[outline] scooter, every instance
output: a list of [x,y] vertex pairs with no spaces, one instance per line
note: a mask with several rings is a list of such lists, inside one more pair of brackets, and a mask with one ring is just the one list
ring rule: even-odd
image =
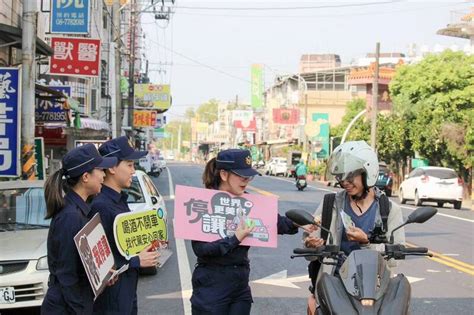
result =
[[[367,314],[395,315],[400,314],[409,314],[409,310],[411,295],[411,286],[407,279],[402,273],[392,278],[386,261],[390,259],[403,260],[407,255],[422,256],[432,256],[425,247],[406,247],[400,244],[394,244],[393,232],[407,224],[416,223],[423,223],[435,215],[438,209],[430,207],[421,207],[412,212],[404,223],[392,231],[390,239],[385,245],[385,252],[368,249],[354,250],[345,260],[336,276],[323,272],[317,281],[314,297],[316,301],[316,307],[311,309],[308,304],[308,315],[342,314],[346,315]],[[337,261],[345,256],[338,246],[333,244],[331,232],[325,228],[316,223],[314,217],[309,213],[303,210],[289,210],[285,215],[294,222],[300,225],[313,224],[328,232],[328,245],[315,248],[296,248],[291,258],[300,257],[316,257],[322,264],[335,265]]]
[[296,186],[299,191],[303,191],[307,186],[306,176],[305,175],[301,175],[297,177],[296,182]]

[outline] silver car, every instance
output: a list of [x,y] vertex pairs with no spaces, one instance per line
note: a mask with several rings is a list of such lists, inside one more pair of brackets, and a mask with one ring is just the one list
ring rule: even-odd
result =
[[44,220],[46,209],[44,198],[43,181],[9,181],[0,183],[0,310],[14,308],[40,306],[46,293],[49,274],[47,260],[47,237],[50,220]]

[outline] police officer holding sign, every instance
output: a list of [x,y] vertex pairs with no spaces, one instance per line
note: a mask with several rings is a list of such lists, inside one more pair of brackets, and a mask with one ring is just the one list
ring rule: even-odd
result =
[[[248,225],[246,221],[242,220],[232,237],[226,237],[212,242],[192,241],[192,248],[197,257],[197,262],[192,277],[193,293],[191,299],[193,315],[250,315],[251,305],[253,301],[249,284],[250,262],[248,255],[250,247],[239,245],[252,231],[253,227]],[[242,196],[247,186],[256,175],[260,175],[251,165],[252,160],[249,150],[230,149],[219,152],[216,158],[211,159],[206,165],[203,176],[203,182],[206,188],[224,191],[237,196]],[[278,234],[297,234],[298,226],[286,217],[278,215],[277,222],[277,228]],[[311,231],[312,226],[305,226],[304,229]]]
[[127,201],[128,195],[121,190],[131,187],[132,181],[132,177],[135,172],[134,161],[139,159],[147,155],[148,151],[135,151],[133,147],[129,144],[127,137],[123,136],[108,141],[98,148],[103,157],[115,157],[119,161],[117,165],[107,170],[105,180],[101,192],[93,201],[91,205],[92,211],[92,217],[96,212],[100,213],[101,220],[114,256],[116,267],[119,268],[126,264],[130,264],[128,270],[120,275],[118,280],[114,286],[107,287],[94,303],[94,314],[137,314],[137,295],[136,295],[138,279],[139,267],[152,267],[157,265],[158,261],[158,253],[155,251],[149,252],[151,246],[146,248],[136,256],[128,260],[121,255],[118,250],[115,242],[113,230],[113,225],[115,218],[118,214],[130,212]]
[[[74,236],[82,229],[89,219],[90,209],[86,201],[89,197],[99,193],[104,179],[103,169],[113,167],[117,164],[117,157],[102,157],[93,144],[88,144],[72,150],[66,154],[62,160],[62,167],[47,179],[45,186],[45,196],[47,208],[46,219],[52,218],[47,241],[48,265],[50,273],[49,282],[49,288],[41,308],[41,314],[92,314],[94,296],[74,241]],[[66,193],[64,197],[63,186]]]

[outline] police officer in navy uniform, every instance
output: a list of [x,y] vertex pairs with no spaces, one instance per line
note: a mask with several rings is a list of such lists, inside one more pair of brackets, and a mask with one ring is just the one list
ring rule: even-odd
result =
[[136,294],[139,271],[139,267],[154,267],[158,262],[158,253],[155,251],[149,252],[150,246],[146,248],[138,255],[128,260],[121,255],[118,250],[114,239],[113,226],[114,219],[118,214],[130,212],[127,201],[127,194],[122,190],[130,187],[132,183],[132,177],[135,172],[134,161],[139,159],[147,155],[148,151],[135,151],[133,147],[129,144],[127,137],[123,136],[108,141],[99,147],[100,154],[105,157],[114,157],[118,159],[118,164],[114,167],[106,170],[106,175],[101,192],[92,202],[91,206],[92,210],[91,214],[100,213],[101,220],[104,228],[114,256],[116,267],[119,268],[126,264],[130,264],[128,270],[120,275],[118,280],[113,286],[107,287],[94,303],[94,314],[137,314],[137,296]]
[[[243,219],[235,231],[235,235],[211,242],[192,241],[192,248],[197,257],[197,262],[192,277],[193,293],[191,299],[193,315],[250,315],[251,305],[253,301],[249,284],[250,262],[248,256],[249,246],[241,246],[240,243],[252,232],[252,228]],[[203,176],[203,182],[206,188],[225,191],[236,196],[242,196],[248,184],[256,175],[260,175],[251,165],[252,159],[248,150],[230,149],[219,152],[216,158],[211,159],[206,165]],[[285,217],[278,215],[277,226],[278,234],[297,234],[298,226]],[[311,230],[310,226],[304,226],[306,230]]]
[[[92,143],[71,150],[62,158],[62,167],[47,179],[45,186],[45,196],[47,208],[46,219],[51,218],[47,242],[48,264],[50,273],[49,280],[49,287],[41,308],[41,314],[92,314],[94,296],[74,241],[74,236],[82,229],[89,219],[90,209],[86,201],[89,197],[99,193],[104,179],[103,169],[115,166],[118,158],[103,158]],[[63,186],[66,194],[64,197]]]

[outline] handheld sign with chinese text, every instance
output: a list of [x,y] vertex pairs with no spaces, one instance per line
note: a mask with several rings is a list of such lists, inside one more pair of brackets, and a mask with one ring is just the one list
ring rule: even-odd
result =
[[160,241],[167,242],[168,238],[167,232],[167,228],[163,210],[161,208],[157,210],[143,211],[128,213],[124,213],[117,215],[114,221],[114,234],[117,247],[121,255],[128,259],[131,257],[135,256],[145,248],[157,240]]
[[204,241],[213,241],[233,236],[238,226],[243,220],[253,228],[251,234],[242,241],[241,245],[267,247],[277,247],[277,209],[278,201],[276,197],[251,194],[245,194],[241,196],[235,196],[223,191],[176,185],[174,232],[176,238]]
[[114,258],[103,227],[100,219],[100,215],[97,214],[75,235],[74,240],[94,294],[95,298],[103,291],[112,275],[111,270],[114,266]]

